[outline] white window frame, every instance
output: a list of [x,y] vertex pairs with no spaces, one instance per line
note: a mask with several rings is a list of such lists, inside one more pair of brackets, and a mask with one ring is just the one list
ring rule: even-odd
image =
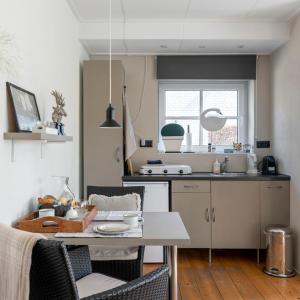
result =
[[[203,110],[203,90],[238,90],[238,117],[232,116],[231,119],[238,119],[238,140],[244,144],[248,141],[248,80],[234,81],[231,80],[225,81],[214,80],[216,81],[200,80],[197,81],[193,80],[159,80],[159,86],[159,141],[161,141],[161,136],[160,131],[165,122],[166,119],[184,119],[199,120],[200,132],[199,141],[203,141],[202,135],[203,130],[200,124],[200,117],[188,117],[190,116],[180,117],[173,116],[171,117],[166,117],[166,105],[165,92],[170,90],[173,91],[179,90],[194,91],[200,91],[200,109],[199,116]],[[207,145],[193,145],[193,150],[197,152],[198,151],[207,150]],[[220,149],[225,148],[231,148],[233,145],[219,145],[216,147]]]

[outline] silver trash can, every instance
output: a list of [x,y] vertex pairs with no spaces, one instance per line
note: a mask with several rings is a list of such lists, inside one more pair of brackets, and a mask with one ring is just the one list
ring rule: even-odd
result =
[[265,231],[267,246],[267,250],[266,265],[264,271],[266,274],[278,277],[291,277],[295,275],[295,272],[293,268],[292,249],[292,233],[289,227],[278,225],[274,225],[266,227]]

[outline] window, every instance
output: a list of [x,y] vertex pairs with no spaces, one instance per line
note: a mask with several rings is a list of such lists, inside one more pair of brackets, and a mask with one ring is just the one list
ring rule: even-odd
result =
[[[186,81],[160,81],[159,86],[159,128],[169,123],[177,123],[183,126],[186,132],[189,124],[193,146],[196,150],[202,146],[211,143],[218,146],[232,146],[233,142],[247,142],[247,101],[248,85],[247,81],[235,81],[221,82],[217,81],[213,82],[203,81],[192,82]],[[209,132],[202,128],[200,121],[200,116],[203,111],[210,108],[219,108],[224,116],[228,118],[225,126],[220,130],[216,132]],[[186,145],[185,138],[182,145]]]

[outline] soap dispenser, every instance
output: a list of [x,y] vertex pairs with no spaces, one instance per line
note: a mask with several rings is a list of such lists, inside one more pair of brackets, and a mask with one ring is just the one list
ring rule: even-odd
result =
[[187,128],[186,139],[186,143],[187,147],[186,148],[187,152],[192,152],[192,133],[190,131],[190,125],[188,125]]
[[218,160],[217,158],[213,164],[213,173],[216,174],[220,174],[221,169],[221,165],[219,161]]

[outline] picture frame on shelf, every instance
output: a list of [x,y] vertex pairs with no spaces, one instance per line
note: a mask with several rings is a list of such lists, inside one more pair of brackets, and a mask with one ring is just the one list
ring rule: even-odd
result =
[[9,98],[12,101],[16,124],[16,128],[18,132],[32,132],[33,127],[35,127],[36,123],[41,121],[36,99],[35,94],[24,89],[9,82],[6,83]]

